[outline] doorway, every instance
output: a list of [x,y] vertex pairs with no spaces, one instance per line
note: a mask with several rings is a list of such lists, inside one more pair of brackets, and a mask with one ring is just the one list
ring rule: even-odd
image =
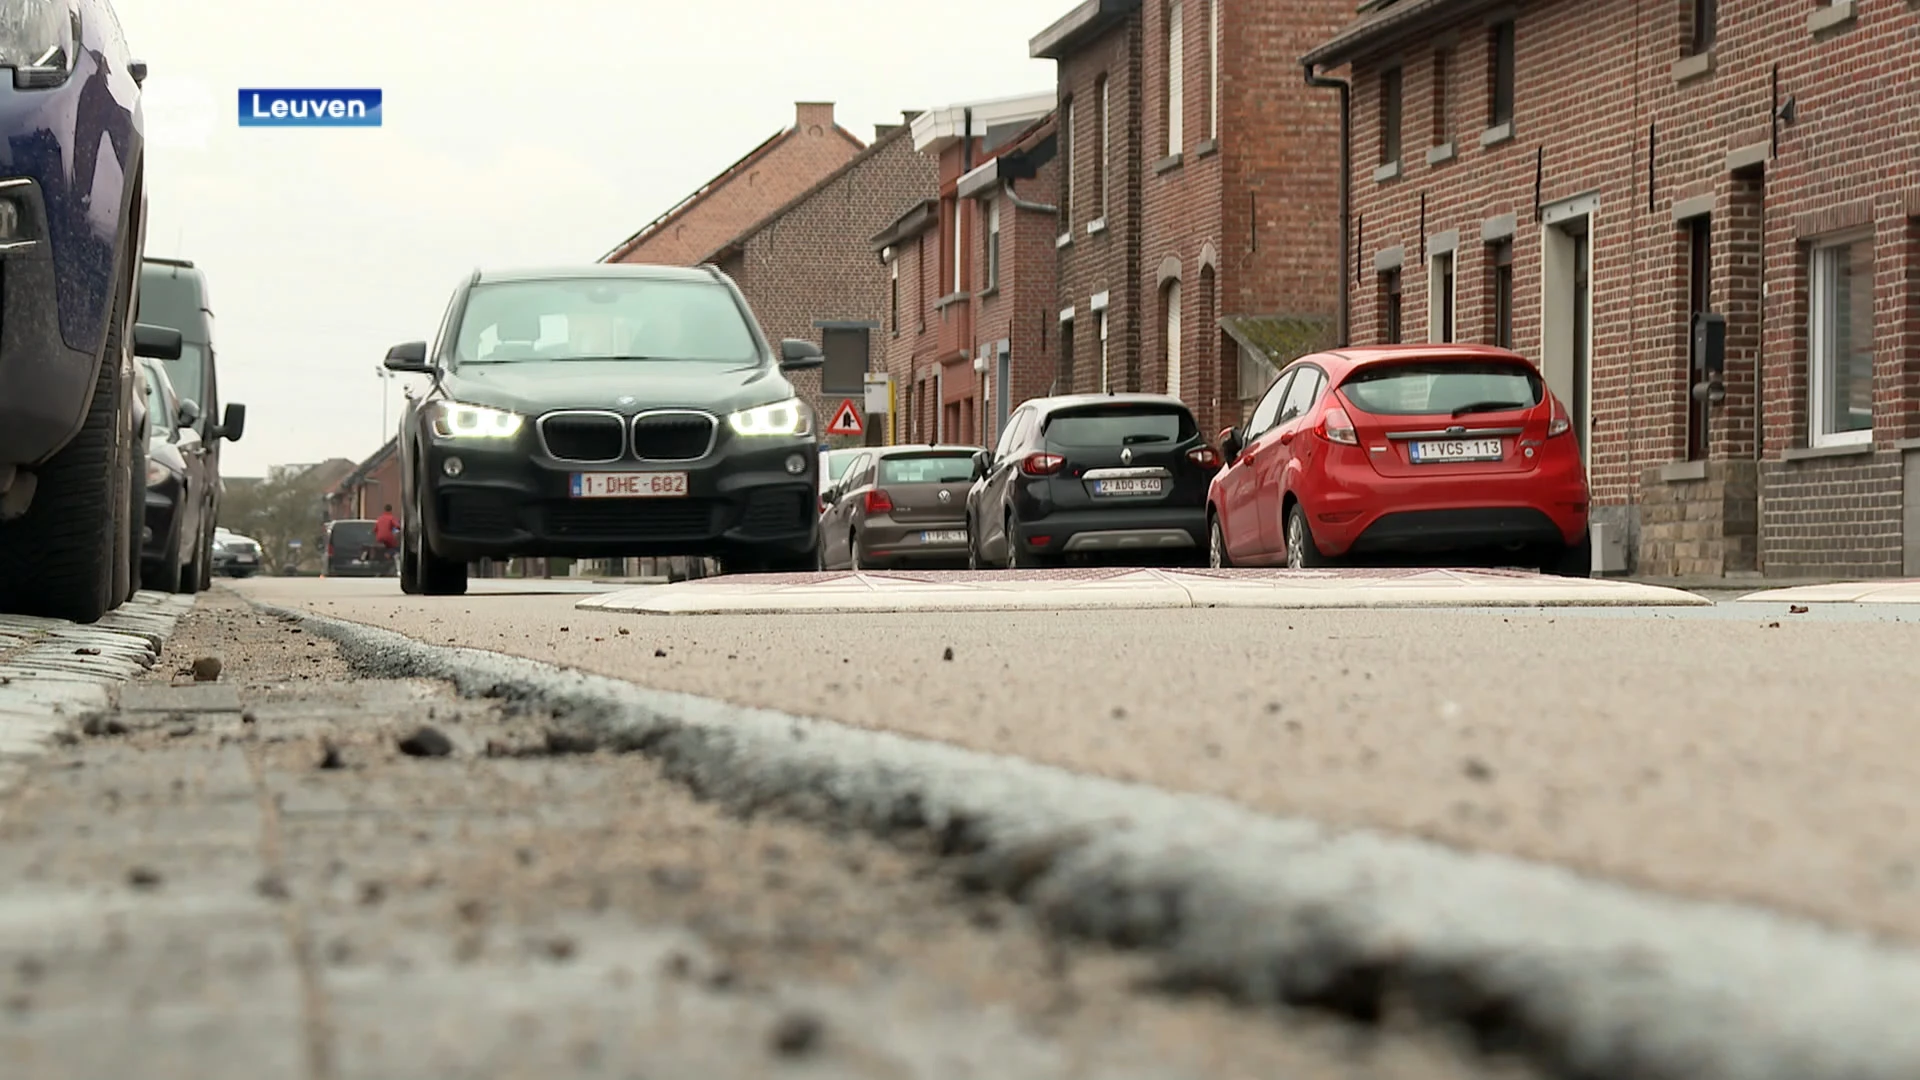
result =
[[1590,475],[1593,418],[1591,406],[1592,300],[1592,222],[1598,199],[1588,196],[1542,210],[1542,369],[1551,390],[1568,408],[1574,434]]

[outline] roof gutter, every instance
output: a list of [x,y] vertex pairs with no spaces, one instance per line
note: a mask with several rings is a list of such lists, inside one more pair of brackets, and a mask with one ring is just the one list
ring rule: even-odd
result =
[[1305,81],[1311,87],[1337,90],[1339,94],[1340,124],[1340,168],[1338,193],[1341,236],[1340,245],[1340,295],[1338,321],[1338,343],[1342,348],[1351,344],[1351,319],[1353,274],[1351,184],[1352,173],[1351,86],[1349,81],[1321,75],[1312,61],[1303,62]]

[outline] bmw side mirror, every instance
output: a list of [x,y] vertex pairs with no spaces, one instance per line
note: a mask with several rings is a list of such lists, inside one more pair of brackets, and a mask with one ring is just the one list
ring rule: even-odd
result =
[[179,428],[194,428],[198,423],[201,416],[200,408],[197,403],[189,399],[184,399],[179,402],[175,426]]
[[182,356],[183,336],[179,330],[150,324],[136,323],[133,329],[134,353],[140,357],[168,361],[178,360]]
[[423,341],[414,341],[392,346],[384,358],[384,366],[389,370],[402,373],[423,374],[432,372],[427,360],[427,343]]
[[972,456],[972,479],[979,480],[986,478],[990,474],[991,456],[987,451],[977,451]]
[[780,365],[783,370],[794,371],[821,368],[824,364],[824,354],[818,345],[803,339],[782,339],[781,344],[781,358]]
[[246,405],[237,403],[231,403],[226,406],[223,419],[216,437],[231,441],[239,441],[245,429],[246,413]]
[[145,61],[134,60],[129,62],[128,73],[137,86],[143,86],[148,74],[148,65]]

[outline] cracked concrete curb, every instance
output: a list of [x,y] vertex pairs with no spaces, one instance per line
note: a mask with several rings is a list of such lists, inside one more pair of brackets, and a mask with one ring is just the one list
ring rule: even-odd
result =
[[1392,1009],[1471,1037],[1485,1049],[1517,1053],[1549,1075],[1584,1080],[1912,1080],[1920,1071],[1920,955],[1857,935],[1754,909],[1646,894],[1547,865],[1257,814],[1229,802],[1073,774],[1034,763],[639,686],[479,650],[429,645],[374,627],[258,604],[338,642],[347,661],[371,676],[445,679],[466,695],[537,704],[618,749],[643,752],[702,794],[747,811],[770,810],[883,834],[922,833],[960,863],[968,886],[1003,891],[1026,903],[1057,932],[1156,952],[1168,988],[1220,990],[1245,1003],[1323,1007],[1365,1024]]
[[153,666],[179,619],[193,608],[193,596],[143,592],[90,626],[27,616],[0,615],[0,796],[12,790],[31,761],[43,755],[54,738],[87,715],[113,708],[118,686]]

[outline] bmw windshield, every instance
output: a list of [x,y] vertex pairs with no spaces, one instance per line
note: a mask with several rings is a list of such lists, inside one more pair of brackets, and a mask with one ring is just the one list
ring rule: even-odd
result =
[[665,361],[749,365],[759,362],[761,350],[731,291],[717,283],[670,280],[585,278],[479,284],[469,293],[456,348],[457,364],[492,364],[563,361]]

